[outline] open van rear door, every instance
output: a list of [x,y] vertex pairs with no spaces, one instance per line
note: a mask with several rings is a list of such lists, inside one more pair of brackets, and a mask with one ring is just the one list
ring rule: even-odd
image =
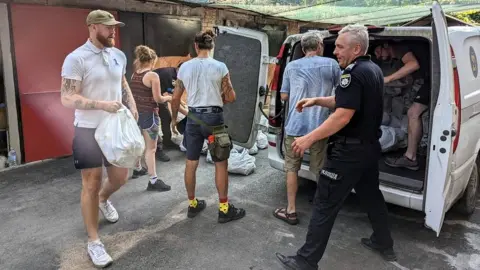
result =
[[251,148],[256,141],[258,126],[262,113],[263,101],[266,93],[269,55],[268,48],[268,36],[262,32],[244,28],[240,28],[216,26],[217,34],[213,56],[213,58],[225,63],[229,71],[233,87],[236,93],[236,101],[230,104],[224,105],[224,111],[225,123],[228,127],[231,136],[234,143],[247,148]]
[[446,212],[452,204],[451,196],[452,184],[451,171],[452,147],[453,133],[455,129],[456,119],[454,116],[457,112],[454,103],[454,75],[453,71],[454,65],[451,52],[447,25],[443,11],[439,3],[435,1],[432,7],[433,27],[433,51],[438,53],[438,57],[439,67],[436,71],[441,73],[433,75],[440,79],[438,99],[436,103],[432,105],[435,109],[433,116],[428,166],[427,185],[425,207],[426,218],[425,225],[435,231],[438,237],[441,230]]

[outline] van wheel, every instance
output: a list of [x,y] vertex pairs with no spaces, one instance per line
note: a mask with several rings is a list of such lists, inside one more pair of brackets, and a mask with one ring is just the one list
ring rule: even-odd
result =
[[474,164],[468,185],[462,197],[458,202],[456,206],[456,211],[464,215],[470,215],[474,212],[476,207],[477,195],[479,180],[479,172],[478,167],[476,163]]

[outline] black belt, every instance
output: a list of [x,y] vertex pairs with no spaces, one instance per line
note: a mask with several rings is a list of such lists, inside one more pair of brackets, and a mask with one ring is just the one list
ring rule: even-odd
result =
[[191,112],[198,113],[219,113],[223,112],[223,109],[221,107],[213,106],[211,107],[190,107],[187,109]]
[[368,140],[350,137],[342,136],[335,136],[331,138],[331,142],[335,143],[346,144],[372,144],[376,142],[377,141],[372,140]]

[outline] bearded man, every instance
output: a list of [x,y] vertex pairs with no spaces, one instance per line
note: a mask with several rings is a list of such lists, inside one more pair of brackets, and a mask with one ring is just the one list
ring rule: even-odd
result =
[[[101,10],[96,10],[89,13],[86,20],[89,32],[89,38],[86,43],[67,55],[62,66],[61,103],[68,108],[75,109],[75,118],[74,123],[75,129],[72,149],[75,168],[81,171],[82,181],[81,204],[83,218],[88,236],[87,252],[94,265],[98,267],[105,267],[111,264],[112,260],[98,236],[98,215],[99,209],[107,220],[113,223],[118,221],[119,217],[118,213],[111,203],[108,198],[126,182],[129,169],[113,166],[107,161],[94,137],[96,128],[109,113],[115,113],[121,108],[123,95],[126,104],[136,119],[138,119],[138,114],[135,102],[125,76],[127,59],[123,52],[113,47],[116,28],[125,24],[117,21],[111,13]],[[102,166],[106,166],[108,177],[102,184]]]

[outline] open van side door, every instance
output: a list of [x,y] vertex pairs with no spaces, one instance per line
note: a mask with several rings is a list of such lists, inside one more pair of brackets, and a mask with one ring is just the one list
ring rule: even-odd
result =
[[224,112],[225,122],[234,143],[245,148],[251,148],[256,141],[258,130],[258,126],[262,113],[264,97],[266,93],[268,71],[269,53],[268,37],[266,33],[244,28],[218,26],[214,28],[217,32],[213,54],[213,58],[226,64],[229,71],[233,87],[236,93],[236,102],[224,105]]
[[433,27],[433,51],[437,53],[439,65],[437,70],[440,74],[433,73],[434,77],[438,77],[440,81],[438,99],[436,103],[431,105],[435,107],[433,117],[429,155],[425,209],[426,216],[425,225],[435,231],[439,235],[442,227],[446,211],[449,209],[452,203],[450,194],[453,188],[451,174],[452,153],[453,149],[452,144],[456,121],[456,107],[454,103],[454,75],[453,71],[454,65],[451,52],[447,23],[442,9],[439,3],[435,1],[432,7]]

